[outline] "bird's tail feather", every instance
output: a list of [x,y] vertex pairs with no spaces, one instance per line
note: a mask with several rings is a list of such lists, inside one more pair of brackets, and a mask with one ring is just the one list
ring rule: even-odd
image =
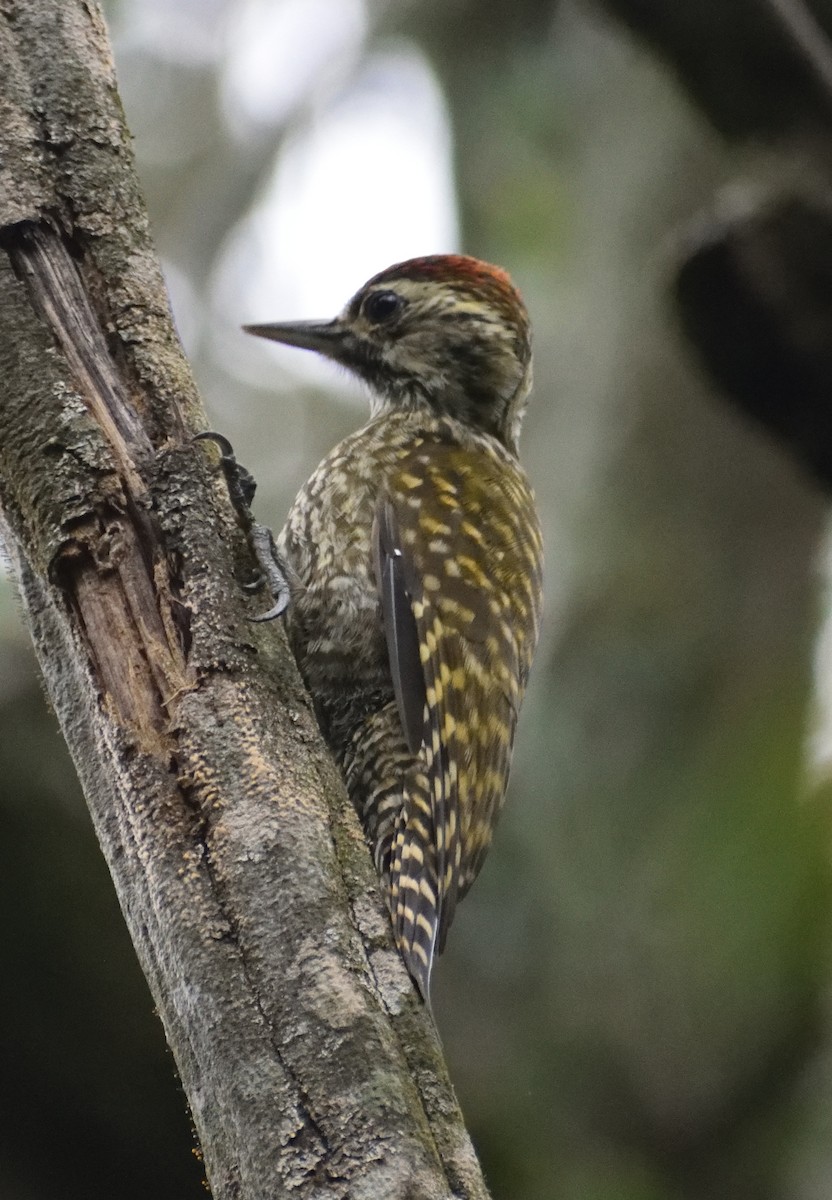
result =
[[423,804],[416,800],[415,805],[405,804],[400,812],[393,843],[390,867],[390,890],[392,914],[397,945],[425,1003],[430,1005],[430,979],[435,956],[439,921],[435,855],[429,836],[430,818],[423,808]]

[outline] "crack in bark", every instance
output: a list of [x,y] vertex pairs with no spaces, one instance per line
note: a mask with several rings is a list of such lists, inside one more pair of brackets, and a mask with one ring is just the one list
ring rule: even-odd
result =
[[46,223],[23,222],[2,230],[2,242],[15,272],[26,286],[33,306],[50,329],[70,367],[81,394],[111,447],[130,491],[137,500],[145,490],[137,465],[152,457],[153,447],[137,414],[129,403],[128,390],[113,365],[106,339],[91,304],[77,264],[69,251],[56,221],[53,227]]

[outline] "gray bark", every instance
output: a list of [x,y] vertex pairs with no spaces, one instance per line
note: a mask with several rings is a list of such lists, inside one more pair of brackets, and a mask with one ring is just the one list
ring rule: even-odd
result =
[[133,940],[181,1074],[216,1200],[291,1197],[420,1198],[488,1196],[442,1060],[438,1039],[392,945],[390,925],[361,831],[317,728],[281,629],[248,622],[262,599],[246,600],[234,576],[247,565],[247,550],[208,449],[189,440],[205,422],[174,332],[138,189],[102,17],[88,0],[0,0],[0,506],[7,544],[48,692],[68,741]]

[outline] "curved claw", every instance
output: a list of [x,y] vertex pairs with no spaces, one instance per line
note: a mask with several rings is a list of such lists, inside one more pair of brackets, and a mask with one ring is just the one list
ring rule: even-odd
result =
[[261,573],[261,582],[267,582],[274,599],[273,606],[266,612],[249,619],[257,622],[263,622],[275,619],[284,613],[292,598],[285,567],[278,554],[271,531],[267,527],[254,523],[249,534],[250,542]]
[[192,437],[191,441],[210,441],[215,443],[219,448],[224,458],[235,461],[235,456],[232,445],[228,439],[223,435],[217,432],[208,430],[198,433]]
[[248,530],[253,520],[250,510],[256,490],[256,482],[250,472],[237,461],[232,444],[224,435],[214,431],[204,431],[193,436],[192,441],[210,441],[220,448],[220,463],[232,504],[243,527]]
[[261,623],[273,620],[283,615],[289,605],[290,597],[287,589],[286,593],[281,595],[270,609],[263,613],[250,617],[249,620],[254,623]]

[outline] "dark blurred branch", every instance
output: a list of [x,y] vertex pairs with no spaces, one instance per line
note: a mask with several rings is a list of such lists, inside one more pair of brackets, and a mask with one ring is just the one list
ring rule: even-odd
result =
[[189,442],[203,416],[173,331],[137,185],[100,13],[88,0],[0,0],[0,369],[0,504],[7,540],[46,685],[70,747],[129,928],[180,1070],[216,1199],[331,1196],[420,1198],[485,1197],[487,1193],[447,1077],[435,1033],[397,957],[360,829],[319,735],[280,628],[254,628],[247,620],[233,567],[246,552],[205,450]]
[[832,7],[827,0],[759,0],[699,0],[694,4],[680,4],[673,0],[601,0],[602,5],[622,20],[674,68],[686,90],[716,128],[731,138],[757,136],[769,139],[815,130],[832,130],[832,103],[828,41],[832,24]]
[[820,202],[792,196],[761,206],[758,211],[708,223],[685,247],[685,257],[674,286],[684,328],[712,375],[730,398],[778,439],[832,491],[832,208]]
[[828,37],[805,0],[764,0],[780,22],[786,35],[803,54],[807,64],[814,73],[820,85],[827,93],[832,104],[832,46]]
[[811,162],[816,188],[782,191],[729,218],[707,218],[683,248],[688,256],[678,271],[675,288],[685,330],[711,373],[733,401],[783,443],[827,488],[832,488],[832,341],[832,190],[827,179],[828,144],[832,123],[832,7],[827,0],[736,0],[730,6],[716,0],[681,6],[670,0],[602,0],[605,7],[619,16],[673,66],[690,95],[717,129],[733,138],[754,137],[785,148],[790,159]]

